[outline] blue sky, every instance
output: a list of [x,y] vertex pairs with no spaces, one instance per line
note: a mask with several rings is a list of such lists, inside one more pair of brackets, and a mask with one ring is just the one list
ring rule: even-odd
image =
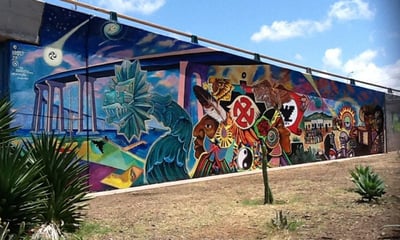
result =
[[[316,1],[304,0],[281,0],[277,1],[265,0],[205,0],[199,1],[187,0],[76,0],[149,22],[246,50],[301,65],[360,80],[390,87],[400,90],[400,25],[399,0],[320,0]],[[61,0],[46,0],[45,2],[74,9],[74,5],[66,3]],[[96,12],[92,12],[78,6],[77,10],[103,17],[108,17]],[[157,32],[156,30],[130,22],[123,22],[130,25]],[[171,33],[159,32],[170,36],[185,40],[185,38]],[[279,65],[267,60],[263,60],[269,63]]]

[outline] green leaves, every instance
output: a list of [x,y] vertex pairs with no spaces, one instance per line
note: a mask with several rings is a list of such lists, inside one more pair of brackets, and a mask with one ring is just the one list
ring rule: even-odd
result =
[[11,103],[4,98],[0,99],[0,142],[6,142],[12,139],[13,139],[12,133],[14,133],[17,129],[18,131],[18,127],[12,127],[10,126],[14,118],[15,113],[11,111]]
[[21,229],[29,231],[40,225],[45,226],[56,224],[61,230],[74,231],[83,220],[84,210],[87,205],[87,193],[89,192],[87,163],[77,158],[76,148],[66,142],[65,138],[45,133],[38,136],[32,135],[31,140],[23,140],[23,145],[19,144],[14,134],[18,127],[11,127],[14,115],[11,111],[11,104],[3,98],[0,103],[0,219],[7,224],[8,231],[1,234],[10,237],[20,234]]
[[7,223],[11,234],[16,233],[25,222],[27,228],[33,227],[40,219],[40,212],[43,207],[44,200],[46,196],[46,188],[42,183],[43,179],[40,174],[42,166],[34,162],[23,148],[22,146],[11,143],[16,138],[12,134],[19,128],[10,126],[14,118],[14,113],[11,112],[11,103],[5,99],[0,99],[0,189],[0,218]]
[[290,231],[296,230],[298,227],[302,225],[303,224],[299,221],[293,220],[295,221],[290,220],[289,222],[288,217],[286,214],[284,214],[282,210],[277,211],[276,209],[275,214],[275,218],[272,218],[271,221],[272,225],[276,228],[280,230],[282,230],[286,229]]
[[21,223],[25,222],[28,228],[32,227],[41,220],[40,213],[44,208],[44,199],[46,198],[47,190],[46,186],[42,184],[43,178],[39,175],[42,169],[41,165],[34,162],[30,159],[28,154],[25,154],[21,146],[14,146],[9,143],[0,144],[0,218],[4,221],[9,223],[10,232],[14,233],[17,232]]
[[66,142],[64,137],[58,138],[53,134],[43,134],[36,136],[32,136],[32,142],[24,141],[26,148],[31,150],[30,155],[35,162],[42,166],[41,174],[45,179],[44,183],[48,186],[48,198],[46,202],[46,209],[43,215],[45,223],[55,223],[64,229],[71,231],[75,230],[83,219],[83,211],[87,205],[86,202],[89,199],[85,196],[89,192],[87,163],[81,161],[77,158],[76,149],[77,148]]
[[378,174],[374,173],[369,166],[364,167],[362,166],[356,166],[354,170],[350,171],[351,179],[353,183],[354,183],[356,187],[355,192],[361,195],[362,199],[367,201],[376,200],[381,197],[385,194],[385,186],[383,181]]

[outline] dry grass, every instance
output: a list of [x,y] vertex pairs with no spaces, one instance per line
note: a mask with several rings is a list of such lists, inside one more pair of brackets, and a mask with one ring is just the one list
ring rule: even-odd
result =
[[[96,226],[94,230],[79,234],[85,239],[248,239],[400,239],[400,234],[395,227],[383,228],[389,224],[400,224],[400,156],[395,152],[386,154],[337,162],[332,162],[322,165],[315,165],[298,168],[284,168],[269,171],[270,184],[276,202],[271,205],[263,205],[263,182],[261,173],[226,178],[120,194],[97,197],[91,201],[86,223],[92,226]],[[387,192],[378,203],[367,204],[358,202],[359,196],[352,191],[354,185],[350,180],[349,170],[360,164],[368,165],[383,178],[387,187]],[[279,229],[271,223],[277,211],[282,211],[290,224],[290,229]]]

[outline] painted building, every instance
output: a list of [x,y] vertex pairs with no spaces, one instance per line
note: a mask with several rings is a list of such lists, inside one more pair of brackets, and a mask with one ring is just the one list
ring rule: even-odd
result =
[[[16,120],[14,124],[22,127],[18,134],[22,138],[44,132],[54,132],[60,136],[66,136],[69,143],[77,145],[80,158],[89,168],[91,191],[98,191],[133,187],[142,185],[244,171],[250,171],[261,167],[261,148],[264,144],[268,150],[268,160],[271,168],[306,162],[330,160],[385,152],[387,147],[385,102],[388,97],[385,93],[343,83],[205,47],[195,43],[183,41],[119,23],[114,19],[105,19],[44,3],[36,43],[30,43],[9,39],[2,44],[2,65],[7,67],[3,74],[2,94],[10,97],[16,112]],[[392,106],[393,126],[397,126],[398,107]]]

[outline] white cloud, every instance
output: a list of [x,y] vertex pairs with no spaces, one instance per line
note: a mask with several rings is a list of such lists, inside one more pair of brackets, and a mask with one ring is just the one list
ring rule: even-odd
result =
[[[339,69],[350,77],[363,82],[367,83],[371,83],[385,87],[393,88],[400,90],[400,58],[394,64],[383,66],[377,66],[374,62],[375,58],[378,56],[378,52],[373,50],[368,49],[351,59],[350,59],[343,63],[341,60],[341,48],[335,48],[333,49],[327,49],[323,58],[324,64],[328,67]],[[385,92],[385,89],[373,87],[369,85],[363,84],[357,84],[369,88],[377,89]]]
[[323,62],[325,66],[336,68],[341,68],[342,63],[341,58],[342,50],[339,48],[331,48],[333,49],[328,49],[326,50],[323,58]]
[[334,3],[329,10],[325,20],[318,21],[310,20],[301,20],[289,22],[287,21],[275,21],[270,25],[262,25],[259,31],[252,34],[251,40],[255,42],[259,42],[266,40],[276,41],[305,36],[317,32],[322,32],[330,28],[333,20],[345,20],[366,19],[370,19],[374,17],[374,12],[370,9],[368,4],[362,0],[341,0]]
[[359,57],[350,60],[344,65],[344,69],[354,69],[352,77],[355,79],[360,80],[367,83],[371,83],[391,88],[400,89],[400,59],[393,64],[381,67],[377,66],[371,59],[362,57],[364,51]]
[[369,7],[368,3],[364,2],[361,0],[340,0],[342,1],[335,2],[331,7],[328,16],[332,18],[335,18],[341,20],[367,19],[370,19],[374,17],[374,12],[369,9]]
[[384,67],[384,71],[387,73],[388,77],[387,82],[389,83],[388,86],[394,88],[398,90],[400,90],[400,59],[398,59],[394,64],[390,65]]
[[109,10],[118,12],[123,13],[129,13],[133,12],[145,14],[150,14],[156,11],[162,7],[165,3],[165,0],[101,0],[97,1],[91,0],[92,3],[100,7],[106,8]]
[[373,62],[374,59],[377,55],[377,51],[370,50],[368,49],[352,59],[349,60],[344,64],[343,69],[347,72],[353,72],[355,73],[363,71],[368,68],[376,68],[375,64]]
[[303,60],[303,56],[301,54],[297,53],[296,53],[294,57],[295,59],[300,61]]
[[320,32],[324,31],[329,28],[331,24],[329,20],[325,21],[319,21],[299,20],[291,22],[283,21],[274,21],[271,26],[264,25],[260,27],[260,31],[255,33],[251,36],[251,40],[258,42],[262,41],[266,39],[275,41],[287,39],[301,36],[315,32]]

